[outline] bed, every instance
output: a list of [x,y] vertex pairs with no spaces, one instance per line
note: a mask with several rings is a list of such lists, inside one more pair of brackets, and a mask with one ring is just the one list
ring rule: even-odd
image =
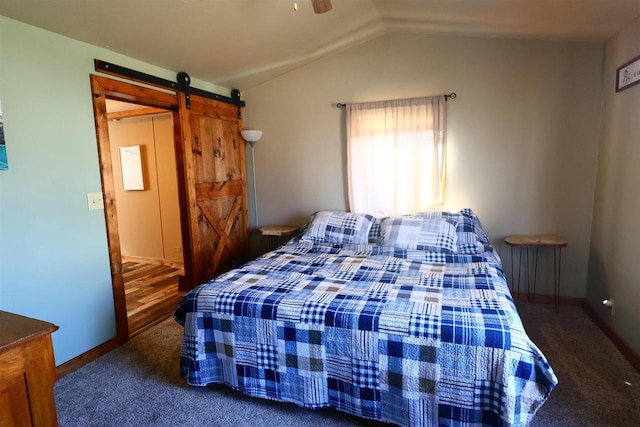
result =
[[330,407],[364,418],[408,426],[474,425],[519,426],[528,424],[558,382],[546,358],[526,334],[507,285],[499,257],[473,211],[466,209],[456,212],[439,212],[384,218],[346,212],[324,211],[314,214],[307,228],[286,244],[189,292],[177,307],[173,317],[185,328],[179,369],[189,385],[224,384],[250,396],[289,402],[308,408]]

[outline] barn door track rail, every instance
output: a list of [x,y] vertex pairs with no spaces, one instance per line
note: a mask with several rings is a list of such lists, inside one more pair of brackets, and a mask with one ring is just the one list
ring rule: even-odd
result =
[[172,90],[184,92],[186,96],[186,107],[190,110],[190,95],[192,94],[206,98],[234,105],[238,107],[238,119],[241,119],[241,107],[245,107],[245,102],[240,99],[241,95],[239,89],[231,89],[231,97],[222,95],[196,88],[190,87],[191,81],[189,75],[185,72],[179,72],[176,77],[176,82],[148,74],[121,66],[97,59],[94,59],[95,71],[130,79],[141,83]]

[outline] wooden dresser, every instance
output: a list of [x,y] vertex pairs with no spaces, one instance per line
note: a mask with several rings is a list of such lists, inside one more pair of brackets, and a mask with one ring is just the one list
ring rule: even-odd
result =
[[58,426],[53,390],[57,377],[52,344],[51,333],[57,330],[58,326],[50,323],[6,312],[0,310],[0,426]]

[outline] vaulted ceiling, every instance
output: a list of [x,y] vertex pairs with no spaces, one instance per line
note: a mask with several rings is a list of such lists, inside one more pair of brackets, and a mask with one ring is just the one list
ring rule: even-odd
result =
[[297,0],[298,10],[294,11],[294,0],[0,0],[0,14],[10,18],[101,47],[171,70],[188,72],[192,77],[230,88],[247,89],[316,59],[354,46],[390,32],[396,32],[605,42],[640,14],[640,0],[333,0],[333,10],[323,14],[314,14],[309,0]]

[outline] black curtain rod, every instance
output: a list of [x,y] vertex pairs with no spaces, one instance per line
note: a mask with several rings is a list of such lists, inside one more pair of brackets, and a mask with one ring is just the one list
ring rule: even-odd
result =
[[[451,92],[453,93],[443,95],[445,96],[445,100],[454,99],[458,96],[457,95],[455,92]],[[346,106],[346,104],[344,103],[337,103],[337,108],[342,108]]]

